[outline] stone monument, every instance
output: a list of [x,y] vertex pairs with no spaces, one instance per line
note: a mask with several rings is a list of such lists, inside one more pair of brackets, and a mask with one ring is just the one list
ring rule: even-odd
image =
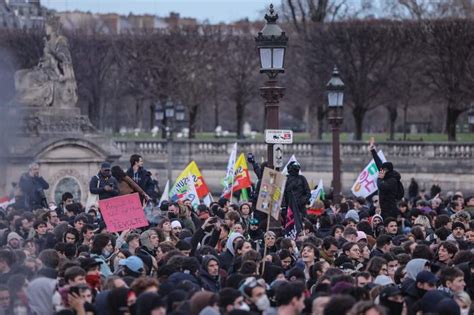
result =
[[113,141],[94,128],[87,116],[81,114],[77,104],[78,97],[76,81],[73,68],[73,62],[66,37],[61,34],[61,26],[58,17],[50,16],[45,23],[46,33],[43,55],[36,66],[30,69],[23,69],[16,72],[14,77],[16,92],[15,100],[7,106],[5,112],[7,125],[1,135],[3,139],[0,144],[0,196],[7,193],[11,182],[17,182],[21,173],[25,172],[29,163],[33,161],[40,162],[41,172],[50,185],[47,195],[49,201],[57,201],[62,191],[74,191],[79,201],[85,201],[88,194],[88,182],[91,176],[97,173],[100,163],[105,160],[112,162],[121,156]]

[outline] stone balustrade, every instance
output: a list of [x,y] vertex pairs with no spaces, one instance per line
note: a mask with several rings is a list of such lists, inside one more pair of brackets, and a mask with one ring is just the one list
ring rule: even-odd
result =
[[[448,142],[429,143],[415,142],[385,142],[377,144],[377,149],[382,150],[387,159],[394,163],[396,169],[402,173],[402,179],[407,189],[410,177],[415,177],[420,185],[429,189],[433,183],[440,184],[444,191],[453,190],[460,190],[470,194],[474,189],[474,143]],[[172,145],[172,174],[174,179],[191,160],[195,160],[202,171],[208,185],[213,192],[218,194],[222,191],[221,181],[225,173],[228,158],[234,142],[222,140],[199,141],[195,140],[186,141],[182,140],[175,140]],[[284,146],[284,158],[289,159],[293,153],[302,165],[304,174],[310,182],[317,182],[321,177],[328,186],[332,179],[332,143],[328,141],[316,141],[314,142],[300,142]],[[143,155],[145,159],[147,169],[160,174],[161,181],[164,185],[163,176],[166,172],[168,157],[167,142],[163,140],[130,140],[116,139],[115,141],[122,154],[119,163],[126,166],[130,155],[136,153]],[[360,172],[370,160],[371,156],[367,150],[367,143],[359,141],[341,143],[342,188],[345,193],[350,194],[350,188]],[[247,141],[238,141],[238,152],[252,152],[258,161],[266,157],[267,144],[261,142]]]
[[[436,158],[445,158],[466,159],[473,158],[474,152],[474,143],[446,142],[428,142],[424,143],[410,142],[394,142],[377,143],[377,147],[385,151],[387,155],[403,157]],[[194,155],[226,155],[231,149],[234,142],[217,140],[205,141],[192,140],[188,141],[178,140],[173,140],[173,146],[180,148],[186,147]],[[167,153],[167,142],[164,140],[144,140],[116,139],[115,142],[119,150],[124,154],[141,153],[141,154],[162,155]],[[316,142],[301,142],[285,145],[285,150],[299,156],[311,156],[316,153],[322,153],[329,156],[331,153],[332,143],[327,141],[320,141]],[[352,141],[350,142],[341,142],[342,156],[367,156],[367,143],[360,141]],[[245,141],[238,142],[240,151],[253,152],[256,154],[262,154],[266,152],[267,144]]]

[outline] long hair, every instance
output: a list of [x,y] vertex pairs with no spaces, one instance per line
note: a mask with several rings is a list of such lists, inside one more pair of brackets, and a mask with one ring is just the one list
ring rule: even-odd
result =
[[119,182],[123,180],[123,179],[126,175],[122,168],[119,166],[116,165],[111,168],[111,170],[112,176],[116,178]]

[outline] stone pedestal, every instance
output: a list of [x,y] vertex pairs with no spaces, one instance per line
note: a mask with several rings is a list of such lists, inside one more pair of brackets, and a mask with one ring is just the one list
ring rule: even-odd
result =
[[119,158],[120,154],[112,140],[96,130],[90,122],[88,117],[80,114],[79,108],[28,107],[14,106],[7,108],[5,113],[7,122],[6,127],[2,132],[2,144],[0,148],[0,196],[9,192],[11,182],[17,182],[21,174],[27,171],[29,163],[36,161],[40,163],[40,174],[50,183],[50,188],[46,193],[49,201],[58,201],[62,193],[66,191],[71,191],[79,201],[85,202],[88,195],[88,183],[90,178],[97,173],[101,162],[106,161],[113,162]]

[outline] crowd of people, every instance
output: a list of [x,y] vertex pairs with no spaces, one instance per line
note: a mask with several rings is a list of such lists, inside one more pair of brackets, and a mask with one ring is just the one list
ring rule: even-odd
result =
[[[391,163],[378,161],[373,143],[370,147],[379,168],[378,193],[367,198],[335,196],[316,202],[320,211],[309,211],[310,191],[306,179],[299,174],[300,166],[294,163],[289,167],[289,183],[284,195],[296,198],[292,212],[297,211],[302,223],[295,235],[289,236],[284,229],[290,218],[287,209],[282,209],[281,227],[267,228],[266,215],[255,209],[258,181],[251,202],[238,202],[222,198],[208,206],[201,204],[194,209],[189,200],[157,202],[156,186],[139,155],[132,155],[128,171],[104,161],[97,175],[91,178],[89,192],[101,200],[138,191],[143,202],[153,207],[153,219],[147,227],[110,233],[95,203],[84,207],[71,192],[64,193],[60,203],[48,202],[44,191],[49,185],[41,176],[38,163],[31,164],[28,172],[21,176],[15,203],[0,212],[0,315],[48,315],[52,314],[105,315],[131,314],[148,315],[180,314],[187,315],[268,314],[291,315],[303,314],[322,315],[418,315],[423,314],[468,315],[473,313],[472,300],[474,293],[474,196],[445,192],[435,184],[429,193],[421,190],[413,178],[406,195],[400,185],[400,175]],[[261,165],[250,159],[260,181],[262,173]]]

